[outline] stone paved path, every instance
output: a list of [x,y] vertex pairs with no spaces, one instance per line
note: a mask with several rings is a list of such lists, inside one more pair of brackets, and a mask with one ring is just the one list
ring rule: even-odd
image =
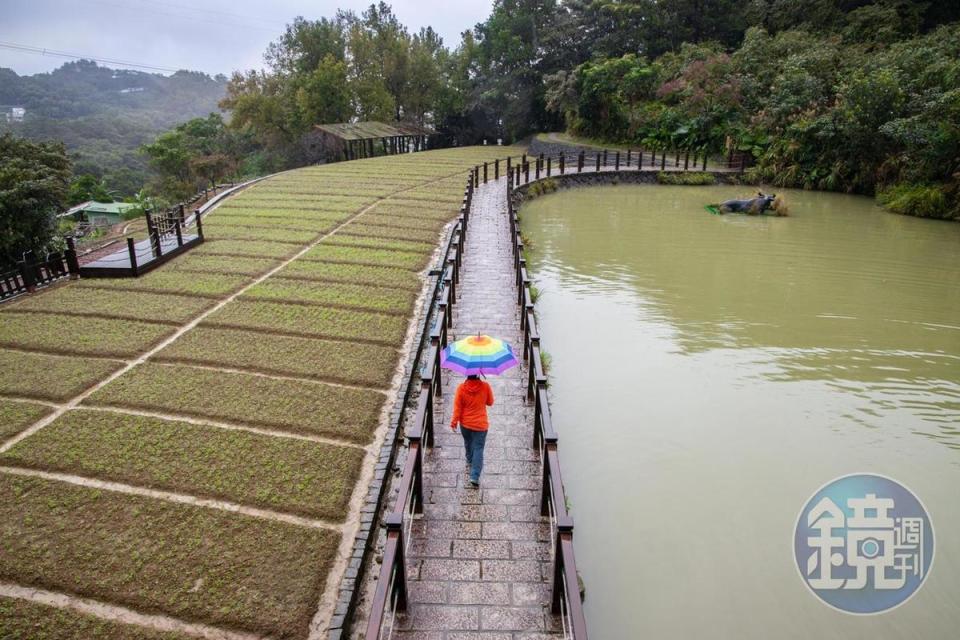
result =
[[[548,610],[551,576],[549,526],[539,515],[538,503],[541,472],[538,453],[532,447],[532,407],[525,404],[525,365],[490,380],[497,401],[489,411],[491,425],[485,449],[485,462],[480,489],[470,488],[461,434],[449,430],[454,390],[463,377],[444,373],[442,398],[438,399],[435,447],[425,457],[425,501],[423,518],[414,521],[407,561],[411,604],[406,615],[398,617],[394,637],[410,640],[544,640],[561,637],[558,620]],[[476,191],[469,224],[451,340],[480,332],[508,340],[519,355],[522,351],[509,229],[505,203],[506,179],[488,182]]]

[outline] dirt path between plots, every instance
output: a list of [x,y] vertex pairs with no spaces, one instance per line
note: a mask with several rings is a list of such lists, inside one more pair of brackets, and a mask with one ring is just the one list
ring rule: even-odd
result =
[[252,634],[225,630],[201,624],[187,622],[166,616],[155,614],[145,614],[120,606],[103,603],[95,600],[62,594],[41,589],[0,582],[0,595],[92,615],[99,618],[122,623],[133,624],[159,631],[181,633],[209,640],[262,640],[263,636]]
[[151,489],[118,482],[101,480],[65,473],[45,471],[20,467],[0,466],[0,473],[58,481],[85,487],[164,500],[177,503],[210,508],[312,528],[326,529],[341,532],[342,524],[304,517],[272,510],[247,506],[219,499],[202,497],[170,491]]

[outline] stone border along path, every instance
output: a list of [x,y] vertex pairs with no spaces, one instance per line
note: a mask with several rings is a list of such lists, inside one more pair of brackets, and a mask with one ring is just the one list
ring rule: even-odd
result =
[[[533,406],[526,402],[526,364],[491,379],[496,404],[489,411],[491,425],[486,444],[484,468],[479,489],[470,488],[461,435],[449,429],[455,390],[463,377],[444,374],[443,393],[436,405],[435,445],[424,457],[424,514],[412,523],[407,559],[409,606],[407,613],[397,616],[392,637],[408,640],[544,640],[562,637],[559,619],[549,612],[552,571],[549,522],[539,514],[541,467],[532,439]],[[509,223],[506,214],[506,178],[479,185],[474,194],[450,341],[480,332],[507,340],[516,349],[522,349]],[[387,616],[384,635],[390,622]]]
[[[227,501],[141,487],[129,484],[10,466],[0,466],[0,473],[57,480],[71,484],[154,498],[171,502],[224,510],[309,527],[332,529],[341,532],[341,543],[309,631],[309,640],[324,637],[333,611],[341,576],[346,568],[361,518],[359,511],[373,477],[377,454],[383,442],[387,424],[393,405],[388,401],[381,412],[380,422],[372,443],[363,448],[367,453],[344,522],[334,524],[314,519],[236,504]],[[79,408],[83,400],[144,362],[180,338],[209,316],[257,285],[267,280],[315,247],[382,203],[409,191],[464,174],[463,168],[453,172],[427,180],[380,197],[307,244],[296,253],[180,326],[174,333],[135,358],[123,361],[124,366],[66,402],[40,402],[54,411],[0,444],[0,453],[5,452],[18,443],[44,428],[69,411]],[[177,631],[192,636],[225,640],[250,640],[258,635],[186,621],[172,616],[147,614],[120,605],[0,581],[0,595],[84,612],[109,620],[134,624],[162,631]],[[115,407],[93,407],[98,410],[189,422],[211,427],[250,431],[275,437],[305,439],[352,447],[357,444],[327,438],[289,433],[213,420],[191,418],[179,415]],[[377,389],[389,399],[396,397],[404,372],[401,363],[388,390]],[[427,278],[411,320],[411,325],[416,325],[423,299],[430,282]],[[410,330],[404,348],[408,352],[416,330]],[[205,369],[225,370],[204,365]],[[258,374],[264,377],[291,378]]]

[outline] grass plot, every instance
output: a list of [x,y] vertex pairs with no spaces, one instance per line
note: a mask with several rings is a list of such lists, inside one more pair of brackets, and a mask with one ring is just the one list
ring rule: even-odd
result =
[[10,306],[9,311],[29,311],[105,317],[181,324],[186,322],[214,303],[210,300],[189,296],[103,289],[92,291],[82,287],[59,287],[35,296],[28,297]]
[[306,303],[344,307],[398,314],[406,316],[412,311],[415,295],[412,291],[401,289],[397,290],[360,284],[306,282],[302,280],[274,277],[251,288],[243,294],[242,298]]
[[27,353],[0,349],[0,394],[17,397],[56,401],[66,401],[78,395],[123,366],[122,362],[111,360],[68,357],[36,353]]
[[299,433],[320,435],[365,445],[370,441],[386,396],[377,391],[346,388],[313,382],[271,378],[250,374],[215,371],[190,367],[145,364],[120,377],[88,398],[87,404],[138,408],[152,411],[165,412]]
[[50,407],[20,402],[16,402],[0,399],[0,442],[1,442],[27,428],[41,418],[49,414],[53,411]]
[[88,410],[75,410],[67,413],[0,456],[0,462],[44,470],[63,472],[231,501],[237,503],[332,520],[343,520],[353,487],[359,474],[363,452],[357,449],[295,439],[270,437],[248,432],[206,427],[182,422]]
[[339,534],[329,530],[315,529],[211,509],[75,486],[59,482],[0,474],[0,573],[0,577],[27,586],[34,586],[113,602],[139,610],[160,612],[188,619],[287,638],[304,638],[339,541]]
[[394,315],[308,305],[248,300],[235,300],[210,316],[202,323],[209,326],[219,326],[331,339],[345,339],[380,344],[396,348],[402,344],[408,322],[407,318]]
[[157,361],[186,363],[246,370],[260,373],[298,377],[355,385],[387,388],[392,378],[399,350],[376,345],[279,335],[203,326],[194,329],[155,356]]
[[0,596],[0,638],[7,640],[78,640],[82,639],[109,640],[183,640],[183,636],[178,634],[156,631],[133,625],[101,619],[91,615],[28,601]]
[[165,337],[173,333],[174,329],[169,326],[142,322],[32,313],[6,313],[0,323],[0,347],[10,347],[51,353],[106,356],[111,357],[132,357],[158,343]]

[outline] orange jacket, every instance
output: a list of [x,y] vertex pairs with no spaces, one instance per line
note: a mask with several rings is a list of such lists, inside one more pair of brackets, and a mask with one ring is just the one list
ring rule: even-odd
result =
[[459,385],[456,391],[454,402],[454,409],[450,427],[454,428],[459,424],[465,428],[478,431],[487,431],[489,426],[487,416],[486,407],[494,405],[494,397],[491,386],[485,381],[468,379]]

